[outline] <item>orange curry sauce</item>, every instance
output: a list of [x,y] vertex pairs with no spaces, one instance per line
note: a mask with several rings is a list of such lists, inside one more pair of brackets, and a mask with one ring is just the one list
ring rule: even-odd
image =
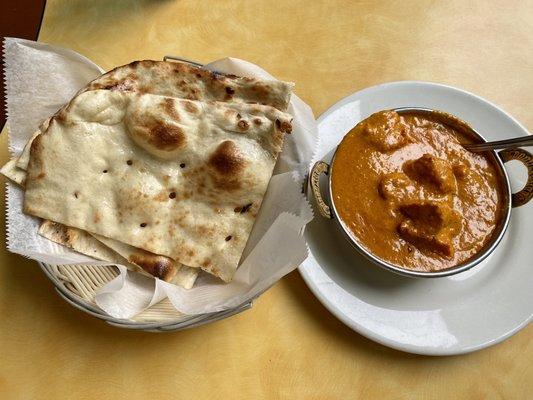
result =
[[372,115],[347,134],[337,149],[332,167],[332,191],[334,204],[341,221],[362,246],[381,259],[407,269],[422,271],[433,271],[446,269],[467,261],[480,251],[490,238],[502,214],[502,195],[500,177],[493,163],[487,156],[466,151],[459,142],[467,143],[472,141],[449,126],[431,120],[429,116],[418,114],[399,115],[393,111],[384,111]]

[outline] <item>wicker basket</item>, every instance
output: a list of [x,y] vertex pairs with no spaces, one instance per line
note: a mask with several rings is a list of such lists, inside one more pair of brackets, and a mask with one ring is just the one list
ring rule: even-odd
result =
[[63,299],[76,308],[105,321],[111,325],[123,328],[155,332],[180,330],[197,326],[223,319],[251,308],[252,301],[247,302],[233,309],[212,313],[192,316],[184,315],[175,310],[167,298],[130,319],[117,319],[106,314],[96,305],[94,298],[96,291],[118,275],[118,268],[112,265],[106,266],[80,265],[51,265],[39,263],[41,268],[55,286],[56,290]]

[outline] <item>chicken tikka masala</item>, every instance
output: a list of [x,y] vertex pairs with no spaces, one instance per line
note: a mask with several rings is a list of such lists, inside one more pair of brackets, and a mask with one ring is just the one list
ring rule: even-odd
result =
[[422,271],[435,271],[450,268],[466,261],[476,255],[490,239],[502,214],[502,192],[499,173],[488,155],[472,153],[463,148],[462,143],[471,143],[472,139],[452,127],[431,119],[430,115],[411,113],[401,115],[394,111],[383,111],[372,115],[349,132],[338,147],[333,161],[331,178],[333,201],[341,222],[363,247],[382,260],[407,269]]

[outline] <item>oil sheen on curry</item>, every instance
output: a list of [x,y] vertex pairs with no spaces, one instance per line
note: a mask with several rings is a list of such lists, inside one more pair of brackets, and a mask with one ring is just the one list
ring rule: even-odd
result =
[[460,143],[468,143],[472,141],[453,128],[435,121],[423,114],[399,114],[393,111],[382,111],[367,118],[346,135],[336,152],[332,167],[332,187],[333,201],[340,220],[363,247],[382,260],[407,269],[422,271],[435,271],[450,268],[466,261],[476,255],[490,239],[501,216],[502,198],[498,172],[490,157],[466,151]]

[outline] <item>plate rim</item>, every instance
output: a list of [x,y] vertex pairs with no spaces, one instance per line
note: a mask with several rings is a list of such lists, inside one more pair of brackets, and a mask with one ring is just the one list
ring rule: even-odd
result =
[[[382,345],[404,352],[421,355],[432,356],[448,356],[465,354],[481,350],[495,345],[502,342],[527,326],[533,319],[533,308],[528,317],[519,324],[508,331],[497,337],[479,344],[452,350],[445,348],[429,348],[407,344],[402,344],[386,339],[358,322],[346,317],[327,296],[323,295],[309,273],[306,270],[307,258],[298,268],[299,274],[314,295],[324,307],[349,328],[365,337]],[[342,98],[325,110],[317,119],[317,126],[333,112],[344,105],[349,103],[353,98],[375,90],[393,86],[407,86],[414,85],[430,87],[436,87],[453,91],[473,98],[492,107],[509,120],[519,129],[529,135],[531,134],[518,120],[494,103],[466,90],[449,85],[430,81],[402,80],[381,83],[358,90]],[[313,163],[317,160],[314,156]]]

